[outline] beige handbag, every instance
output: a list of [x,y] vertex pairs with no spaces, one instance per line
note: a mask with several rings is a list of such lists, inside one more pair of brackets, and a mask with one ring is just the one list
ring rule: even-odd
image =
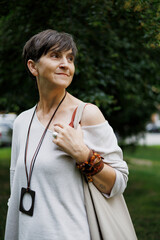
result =
[[[95,187],[93,183],[88,183],[83,176],[84,193],[84,197],[86,210],[90,229],[91,239],[94,240],[137,240],[136,234],[125,202],[123,195],[118,195],[108,199],[104,197],[102,193]],[[85,104],[83,103],[79,105],[76,113],[74,121],[74,128],[78,128],[77,127],[81,119],[82,114]]]

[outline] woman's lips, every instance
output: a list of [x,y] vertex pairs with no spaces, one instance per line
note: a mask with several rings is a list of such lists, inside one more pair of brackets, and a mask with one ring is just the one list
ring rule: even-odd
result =
[[68,74],[64,73],[56,73],[59,75],[70,76]]

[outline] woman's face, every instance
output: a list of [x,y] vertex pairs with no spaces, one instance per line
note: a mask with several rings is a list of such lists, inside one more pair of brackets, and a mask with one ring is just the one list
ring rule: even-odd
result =
[[44,54],[35,65],[36,69],[36,77],[40,84],[40,86],[48,83],[49,86],[67,88],[70,84],[73,78],[75,70],[74,61],[74,57],[72,51],[73,50],[66,51],[64,52],[52,51],[52,47],[45,56]]

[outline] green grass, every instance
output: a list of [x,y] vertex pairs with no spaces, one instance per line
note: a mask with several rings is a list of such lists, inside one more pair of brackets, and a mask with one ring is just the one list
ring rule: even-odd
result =
[[10,192],[9,187],[9,176],[10,158],[10,152],[11,152],[10,148],[0,148],[0,184],[1,188],[0,193],[1,191],[0,198],[0,217],[1,215],[0,224],[0,240],[3,240],[4,238],[4,231],[6,218],[7,210],[7,203],[9,196]]
[[9,148],[0,148],[0,162],[8,161],[9,163],[10,159],[11,149]]
[[128,158],[128,157],[131,158],[142,159],[156,161],[160,161],[160,146],[138,146],[136,147],[128,147],[124,148],[124,156]]
[[[137,234],[139,240],[160,240],[159,222],[160,224],[160,168],[160,146],[144,147],[146,146],[137,146],[134,150],[130,147],[124,149],[124,157],[128,163],[130,172],[128,186],[124,194]],[[1,177],[0,182],[1,186],[0,205],[0,213],[1,217],[0,230],[0,240],[3,240],[7,209],[7,202],[9,195],[9,176],[10,154],[10,148],[2,148],[0,151],[0,175]]]
[[128,162],[130,172],[128,186],[126,190],[124,195],[136,230],[137,234],[139,240],[143,239],[144,240],[159,240],[160,238],[159,224],[160,220],[160,190],[159,192],[160,186],[160,146],[147,146],[149,147],[142,146],[138,146],[134,151],[130,148],[124,149],[124,154],[125,158]]

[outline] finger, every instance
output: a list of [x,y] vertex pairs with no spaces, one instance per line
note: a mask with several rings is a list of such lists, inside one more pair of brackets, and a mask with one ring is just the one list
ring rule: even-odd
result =
[[59,134],[55,131],[54,130],[53,135],[54,139],[56,139],[58,135]]
[[78,130],[82,129],[81,128],[81,125],[79,123],[77,129]]
[[79,132],[82,132],[82,128],[80,124],[79,124],[77,128],[78,133]]
[[57,140],[58,135],[59,135],[62,130],[62,128],[58,126],[56,126],[55,125],[54,130],[52,134],[52,135],[55,141],[56,140]]
[[55,126],[59,126],[60,128],[64,128],[64,124],[60,123],[57,123],[53,125]]
[[62,132],[63,128],[57,125],[55,126],[54,127],[54,131],[58,133]]

